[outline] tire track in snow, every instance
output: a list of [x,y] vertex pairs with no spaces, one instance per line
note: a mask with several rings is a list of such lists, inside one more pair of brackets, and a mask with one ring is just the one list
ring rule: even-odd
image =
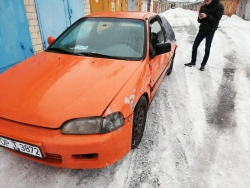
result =
[[[190,167],[187,174],[181,179],[180,179],[182,187],[205,187],[209,186],[205,176],[209,173],[212,163],[213,164],[217,151],[217,143],[216,141],[219,135],[219,131],[208,127],[203,133],[203,142],[204,142],[202,146],[198,147],[196,154],[193,159],[194,162]],[[219,113],[223,107],[228,110],[232,106],[228,100],[224,99],[228,97],[227,94],[229,92],[224,92],[220,91],[221,96],[219,99],[219,103],[218,107],[210,107],[211,99],[213,102],[213,96],[209,96],[209,91],[206,95],[206,89],[212,87],[211,76],[210,76],[203,81],[203,77],[196,76],[198,81],[201,79],[203,83],[206,87],[203,91],[202,87],[200,93],[205,91],[205,95],[201,96],[208,96],[208,99],[203,99],[204,107],[208,119],[212,116],[210,111],[214,111],[213,116],[220,114],[217,116],[217,124],[222,123],[218,119],[218,117],[225,115],[225,110],[224,113]],[[232,81],[231,75],[234,71],[231,64],[227,64],[224,70],[223,78],[228,77],[226,80]],[[220,87],[227,88],[231,91],[231,85],[227,85],[223,81]],[[233,94],[228,98],[230,99],[234,98],[235,95]],[[230,59],[231,57],[226,56],[225,58]],[[198,56],[201,54],[198,50]],[[190,123],[190,127],[192,127],[192,123]],[[190,34],[190,38],[192,38],[191,33]],[[210,122],[204,122],[206,124]],[[185,170],[185,167],[182,168]]]
[[[218,140],[220,136],[225,129],[233,130],[235,125],[233,117],[234,111],[234,104],[235,94],[234,88],[232,83],[234,78],[234,73],[236,69],[234,65],[239,61],[233,56],[230,54],[239,54],[234,51],[224,52],[224,59],[225,63],[222,71],[223,75],[218,88],[218,95],[209,94],[209,88],[213,87],[214,83],[212,77],[213,72],[210,69],[207,76],[203,75],[207,73],[195,73],[196,79],[201,81],[200,88],[200,92],[202,92],[203,100],[203,104],[206,116],[207,122],[203,122],[209,127],[203,132],[203,145],[197,148],[197,154],[194,158],[195,163],[190,165],[190,167],[187,172],[185,180],[189,185],[185,185],[188,187],[209,187],[209,182],[208,178],[210,177],[211,166],[214,162],[217,153],[218,147]],[[217,31],[221,36],[221,40],[227,41],[227,45],[234,45],[235,43],[229,35],[221,29]],[[211,101],[218,101],[217,105],[211,105]],[[221,50],[225,46],[220,46]],[[192,179],[187,179],[192,176]],[[202,74],[202,76],[198,76]],[[198,54],[199,57],[199,51]]]
[[[183,96],[181,93],[188,92],[178,89],[178,84],[181,85],[179,82],[180,78],[173,78],[171,74],[170,79],[166,86],[169,90],[170,95],[172,95],[171,99],[172,100],[168,102],[172,104],[172,109],[170,113],[174,113],[179,121],[174,123],[174,126],[179,125],[178,130],[183,130],[179,133],[174,131],[169,134],[172,136],[177,135],[171,139],[173,157],[176,164],[176,168],[178,183],[177,187],[192,187],[200,178],[200,174],[196,173],[193,177],[192,169],[200,170],[210,165],[210,160],[207,160],[206,157],[200,157],[200,151],[208,148],[198,148],[192,135],[193,123],[189,116],[187,114],[189,107],[187,104],[183,104],[182,101]],[[193,29],[188,30],[184,29],[188,32],[189,36],[183,39],[189,41],[190,44],[193,43],[195,37]],[[211,137],[209,133],[205,133],[207,134],[204,139],[205,145],[213,141],[213,137]],[[177,75],[185,75],[186,69],[184,69],[180,65],[176,71]],[[180,30],[180,34],[178,30],[177,35],[181,38],[177,41],[183,40],[182,34],[183,30]],[[214,153],[213,148],[215,147],[210,147],[212,148],[207,150],[207,154],[210,155]],[[188,84],[185,77],[181,77],[183,83]],[[197,70],[193,70],[195,71],[194,76],[198,75]],[[202,54],[199,50],[198,52],[198,57]],[[184,68],[183,64],[187,62],[181,62],[181,64]],[[185,85],[186,89],[189,86]],[[195,26],[189,26],[195,28]],[[198,79],[193,81],[200,80]],[[182,155],[179,154],[182,153]]]
[[[193,123],[187,113],[189,107],[182,103],[180,92],[177,88],[177,84],[176,80],[180,78],[175,78],[171,77],[168,83],[169,91],[173,97],[170,102],[172,105],[172,111],[169,113],[176,113],[177,117],[179,121],[174,123],[174,126],[179,125],[176,132],[169,133],[176,136],[177,143],[173,138],[172,143],[173,151],[170,151],[175,155],[173,155],[176,159],[176,163],[178,164],[179,157],[178,156],[179,152],[174,151],[177,147],[182,148],[182,162],[176,169],[177,173],[177,177],[182,187],[198,187],[195,186],[202,176],[201,172],[206,171],[210,166],[212,162],[216,152],[216,145],[211,144],[214,140],[216,134],[206,130],[203,134],[204,138],[204,145],[200,146],[197,145],[194,139],[192,129],[193,131]],[[181,133],[178,132],[181,130]],[[211,147],[205,147],[210,146]]]
[[[234,111],[233,113],[235,93],[232,83],[235,70],[234,65],[235,61],[235,57],[227,54],[235,54],[235,52],[226,52],[224,55],[226,62],[223,69],[223,74],[221,82],[215,100],[213,96],[209,96],[209,92],[206,89],[212,87],[211,76],[206,77],[202,77],[202,84],[205,88],[205,90],[203,86],[202,92],[204,93],[203,96],[208,96],[207,98],[204,98],[203,102],[204,108],[206,112],[207,125],[209,126],[207,130],[204,134],[204,147],[199,148],[199,153],[204,154],[196,156],[197,166],[193,166],[189,171],[194,172],[191,177],[200,177],[194,179],[191,184],[192,187],[209,187],[210,183],[207,177],[210,177],[210,173],[211,167],[215,160],[216,155],[218,148],[218,140],[221,134],[225,128],[232,128],[235,124],[233,117]],[[222,33],[221,35],[220,31],[216,31],[220,34],[220,39],[227,40],[228,45],[233,43],[230,40],[230,36],[227,36],[225,32],[221,31]],[[211,103],[211,101],[218,101],[218,103]],[[208,92],[208,94],[205,93]]]
[[[233,86],[234,74],[236,69],[235,66],[237,60],[235,56],[238,53],[235,51],[229,51],[224,53],[225,63],[223,70],[223,74],[221,82],[217,93],[218,103],[214,106],[213,107],[210,103],[210,107],[207,109],[207,115],[208,123],[214,125],[218,126],[219,131],[220,130],[226,128],[230,128],[236,126],[236,125],[233,119],[234,119],[234,102],[236,93]],[[218,31],[220,35],[220,38],[224,38],[224,40],[226,40],[228,45],[230,45],[234,44],[234,42],[231,37],[227,34],[227,32],[220,29]],[[206,101],[207,104],[209,104],[209,101]]]

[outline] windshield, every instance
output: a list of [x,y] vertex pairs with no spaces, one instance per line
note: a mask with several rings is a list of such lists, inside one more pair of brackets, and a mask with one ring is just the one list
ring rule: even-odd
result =
[[124,59],[140,59],[144,56],[145,40],[145,28],[143,20],[128,19],[108,18],[84,18],[77,22],[68,30],[55,41],[55,43],[48,48],[47,51],[53,51],[61,53],[66,53],[80,55],[89,55],[104,58],[102,57],[110,58],[114,57]]

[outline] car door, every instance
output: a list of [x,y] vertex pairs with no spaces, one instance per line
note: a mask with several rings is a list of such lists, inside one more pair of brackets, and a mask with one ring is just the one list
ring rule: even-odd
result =
[[[158,56],[150,55],[149,63],[151,74],[151,79],[150,84],[151,90],[153,90],[158,81],[166,66],[168,62],[169,58],[169,53],[164,53],[166,54],[156,55]],[[155,44],[158,43],[165,43],[166,41],[165,32],[162,26],[161,20],[160,20],[158,16],[154,16],[156,17],[151,18],[149,23],[150,27],[150,49],[151,55],[155,48]],[[153,42],[156,41],[158,42]]]

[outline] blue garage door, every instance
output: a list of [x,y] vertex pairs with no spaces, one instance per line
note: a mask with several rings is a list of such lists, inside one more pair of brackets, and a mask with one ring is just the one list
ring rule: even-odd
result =
[[48,0],[37,0],[35,1],[39,22],[39,24],[41,32],[43,43],[44,48],[47,48],[48,46],[47,40],[48,36],[58,37],[61,33],[73,23],[80,18],[84,16],[84,0],[52,0],[54,1]]
[[0,0],[0,25],[1,23],[0,30],[0,73],[1,73],[12,66],[29,57],[33,55],[34,53],[33,49],[29,30],[23,0]]

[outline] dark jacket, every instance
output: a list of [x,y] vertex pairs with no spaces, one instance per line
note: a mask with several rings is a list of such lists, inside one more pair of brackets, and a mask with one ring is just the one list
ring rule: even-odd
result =
[[224,13],[224,9],[223,5],[218,1],[220,0],[212,0],[212,2],[208,5],[205,4],[201,6],[199,13],[204,13],[208,16],[207,17],[203,19],[199,19],[199,17],[198,16],[198,21],[200,24],[200,31],[208,33],[212,33],[216,31],[218,27],[219,23],[219,22],[221,18]]

